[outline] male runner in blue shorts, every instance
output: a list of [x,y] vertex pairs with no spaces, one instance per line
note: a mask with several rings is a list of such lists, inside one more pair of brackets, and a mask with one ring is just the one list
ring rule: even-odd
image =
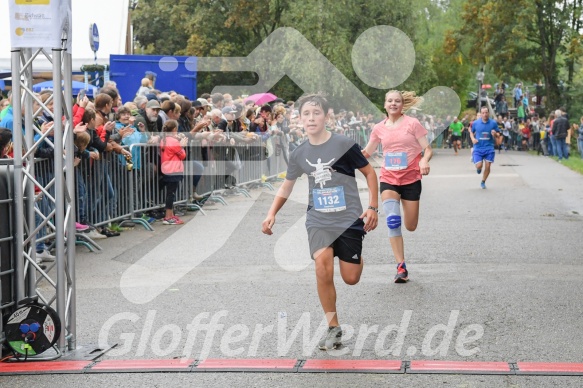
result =
[[490,172],[490,165],[494,162],[495,154],[495,137],[500,136],[500,130],[496,121],[489,117],[489,108],[485,106],[480,109],[480,118],[477,118],[472,124],[470,134],[473,145],[474,143],[472,157],[478,173],[479,175],[482,171],[483,163],[485,161],[483,176],[481,183],[481,189],[487,189],[485,184]]

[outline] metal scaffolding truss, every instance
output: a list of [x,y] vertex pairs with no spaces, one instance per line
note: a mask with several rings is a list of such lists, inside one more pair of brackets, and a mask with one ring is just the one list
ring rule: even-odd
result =
[[[14,115],[13,143],[14,147],[14,241],[15,253],[14,262],[15,270],[14,289],[15,301],[21,301],[27,297],[38,298],[39,302],[49,305],[57,311],[62,327],[61,335],[55,347],[57,355],[44,358],[55,358],[76,347],[75,235],[75,186],[72,108],[72,55],[66,52],[66,38],[61,47],[50,51],[43,49],[13,48],[11,57],[13,86],[12,91],[12,103]],[[44,103],[32,90],[33,61],[38,56],[45,56],[52,63],[54,90],[52,97]],[[35,172],[35,152],[42,143],[53,148],[54,159],[49,178],[39,179],[39,172]],[[36,262],[36,242],[45,241],[54,246],[56,259],[45,271]],[[49,137],[50,131],[43,133],[34,123],[34,117],[43,112],[50,113],[47,105],[52,100],[54,113],[53,142]],[[40,209],[36,201],[41,195],[50,203],[48,215]],[[62,83],[65,87],[62,93],[59,87]],[[14,80],[20,80],[19,86]],[[47,232],[40,235],[41,230]]]

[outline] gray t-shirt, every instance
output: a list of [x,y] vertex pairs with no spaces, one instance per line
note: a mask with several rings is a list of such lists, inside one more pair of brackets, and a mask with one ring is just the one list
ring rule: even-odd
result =
[[306,140],[291,153],[286,178],[293,181],[305,173],[309,179],[309,204],[307,209],[306,228],[321,228],[329,230],[363,229],[363,221],[359,218],[363,211],[355,177],[355,170],[367,166],[368,162],[355,142],[347,137],[333,133],[328,141],[319,145],[312,145]]

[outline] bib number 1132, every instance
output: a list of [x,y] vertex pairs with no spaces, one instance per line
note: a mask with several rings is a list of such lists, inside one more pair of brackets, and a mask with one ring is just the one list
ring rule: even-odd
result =
[[335,212],[342,211],[346,209],[346,205],[343,187],[342,186],[325,189],[313,189],[313,197],[314,207],[316,211],[323,212]]

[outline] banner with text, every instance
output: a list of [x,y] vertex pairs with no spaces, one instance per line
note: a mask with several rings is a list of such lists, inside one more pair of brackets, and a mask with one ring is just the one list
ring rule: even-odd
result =
[[9,0],[10,23],[11,37],[11,46],[15,48],[19,47],[40,48],[60,48],[62,44],[62,39],[67,38],[67,51],[71,52],[71,25],[72,21],[71,12],[71,0]]

